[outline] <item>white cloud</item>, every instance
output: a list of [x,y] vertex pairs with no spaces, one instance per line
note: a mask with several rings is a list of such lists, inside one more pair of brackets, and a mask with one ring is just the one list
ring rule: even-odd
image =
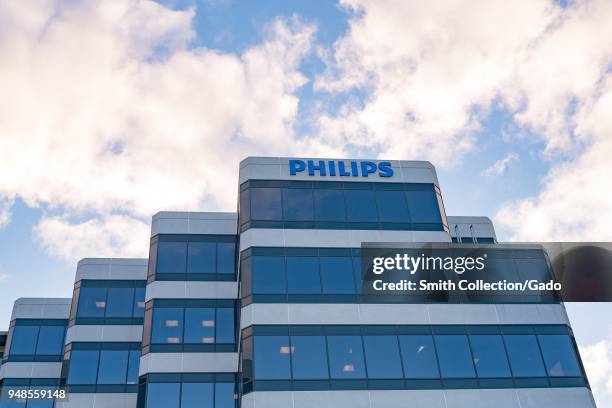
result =
[[[116,245],[107,243],[116,239],[116,231],[132,235],[131,227],[160,210],[226,210],[235,208],[236,190],[227,186],[236,184],[238,161],[249,154],[287,154],[310,146],[295,137],[292,126],[298,110],[297,90],[307,82],[297,67],[310,50],[315,27],[303,23],[297,17],[270,22],[265,40],[237,55],[204,48],[190,49],[187,45],[194,35],[192,27],[193,10],[175,11],[149,0],[120,0],[109,2],[66,2],[41,0],[37,2],[1,2],[0,12],[0,162],[7,171],[0,172],[0,196],[19,197],[31,206],[43,206],[53,212],[81,217],[92,213],[91,220],[74,224],[67,218],[43,219],[37,228],[44,244],[52,253],[72,257],[86,249],[97,249],[97,243],[57,243],[52,238],[69,238],[71,229],[82,240],[101,241],[104,254],[141,253],[122,240]],[[8,211],[0,213],[6,219]],[[102,255],[94,252],[85,255]]]
[[594,396],[599,407],[607,407],[612,406],[612,335],[607,338],[588,346],[580,347],[580,352]]
[[509,153],[503,158],[497,161],[483,171],[482,175],[486,177],[490,177],[504,175],[507,171],[511,163],[519,159],[518,155],[513,153]]
[[14,202],[14,200],[4,198],[4,200],[0,195],[0,230],[10,223],[11,219],[11,208]]

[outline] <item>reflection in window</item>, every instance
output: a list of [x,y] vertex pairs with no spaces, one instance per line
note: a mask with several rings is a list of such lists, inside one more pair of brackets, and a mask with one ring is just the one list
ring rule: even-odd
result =
[[36,351],[36,355],[59,355],[63,354],[64,338],[66,327],[58,325],[52,326],[41,326],[40,328]]
[[184,343],[190,343],[211,344],[215,342],[215,308],[185,308],[185,332]]
[[181,408],[214,408],[214,384],[210,383],[182,383],[181,404]]
[[433,190],[415,190],[413,191],[406,191],[406,194],[410,210],[411,223],[439,223],[441,219],[440,211],[436,195]]
[[511,375],[502,338],[498,335],[472,335],[470,338],[474,364],[479,377],[510,377]]
[[403,378],[400,355],[396,336],[363,336],[365,351],[368,377],[384,379],[389,378]]
[[70,355],[70,362],[67,381],[68,384],[76,385],[85,384],[96,384],[97,378],[97,373],[99,357],[99,351],[95,350],[73,350]]
[[282,220],[281,193],[279,188],[255,188],[250,190],[251,198],[251,218],[258,220]]
[[161,343],[176,344],[182,342],[183,328],[183,308],[155,308],[153,315],[152,340],[153,343]]
[[290,359],[291,349],[288,336],[264,336],[254,338],[254,361],[259,363],[254,363],[254,369],[255,379],[262,380],[272,380],[291,379],[290,366]]
[[354,222],[377,222],[377,210],[373,190],[345,190],[346,204],[347,206],[348,220]]
[[313,195],[311,189],[289,189],[287,188],[282,190],[283,208],[283,219],[290,221],[304,221],[313,220],[314,213],[313,208]]
[[212,242],[189,242],[188,246],[187,265],[187,273],[214,273],[216,270],[216,244]]
[[131,317],[133,314],[134,288],[124,288],[112,287],[108,289],[107,303],[106,310],[106,317]]
[[327,336],[329,352],[330,375],[332,379],[353,379],[366,377],[362,344],[360,336]]
[[181,383],[150,383],[147,385],[146,408],[180,408],[180,393]]
[[315,218],[317,221],[342,222],[346,221],[346,215],[344,198],[342,190],[320,189],[315,189],[314,192]]
[[252,265],[252,285],[254,293],[285,293],[286,289],[285,274],[285,259],[281,257],[258,256],[253,258]]
[[378,210],[379,220],[382,222],[390,222],[407,223],[410,221],[407,203],[405,193],[402,191],[376,191],[376,202]]
[[506,335],[504,338],[512,371],[514,376],[529,377],[542,377],[546,375],[540,354],[540,352],[535,335]]
[[39,330],[39,326],[15,326],[12,334],[10,354],[13,355],[34,355],[35,353]]
[[128,366],[129,354],[129,350],[102,350],[100,353],[99,369],[98,374],[98,384],[124,384],[126,381],[126,375]]
[[438,354],[441,373],[443,377],[450,378],[469,378],[475,376],[474,368],[467,338],[465,335],[436,335],[435,340],[436,347]]
[[319,275],[318,260],[316,257],[289,257],[287,260],[287,287],[288,293],[321,293],[321,280]]
[[[110,282],[98,281],[94,283],[98,285],[103,283],[108,285],[107,287],[89,286],[90,281],[84,281],[79,291],[77,313],[77,319],[82,319],[86,321],[79,324],[91,324],[92,322],[87,319],[121,319],[141,318],[144,316],[145,298],[145,290],[144,286],[134,287],[126,287],[127,282]],[[118,323],[116,320],[112,323]],[[135,281],[133,284],[138,285]]]
[[294,379],[324,379],[328,378],[327,354],[325,336],[291,336],[291,346],[293,351],[292,356],[292,371]]
[[157,245],[157,258],[156,273],[184,273],[186,269],[187,255],[187,242],[159,242]]
[[399,340],[405,374],[406,378],[439,378],[439,373],[432,336],[428,335],[404,335],[399,337]]
[[235,243],[217,243],[217,272],[221,274],[235,274],[235,259],[236,255],[235,250]]
[[581,370],[576,355],[574,346],[570,338],[565,335],[540,335],[538,338],[546,366],[549,376],[557,377],[560,376],[575,376],[577,377],[582,375]]
[[81,287],[79,294],[79,301],[77,313],[79,317],[104,317],[106,308],[106,288],[100,287]]
[[45,321],[22,319],[18,319],[12,329],[10,344],[10,351],[7,350],[8,359],[14,359],[18,361],[55,361],[63,356],[64,341],[66,326],[66,322],[62,320],[42,322]]

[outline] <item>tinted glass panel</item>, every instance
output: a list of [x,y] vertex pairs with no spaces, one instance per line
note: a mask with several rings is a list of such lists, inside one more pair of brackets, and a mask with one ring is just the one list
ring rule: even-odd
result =
[[252,219],[257,220],[282,220],[281,197],[281,193],[279,188],[250,188],[251,202],[251,210],[250,214]]
[[41,355],[59,355],[63,354],[65,326],[41,326],[37,345],[36,354]]
[[179,408],[180,398],[180,391],[181,383],[149,383],[147,386],[147,391],[146,404],[147,408]]
[[102,350],[100,353],[100,357],[98,377],[98,384],[124,384],[126,381],[126,377],[128,365],[128,356],[129,352],[126,350]]
[[346,190],[345,193],[348,217],[348,220],[354,222],[377,222],[377,213],[374,195],[374,191],[370,190]]
[[332,379],[347,379],[366,378],[364,359],[362,345],[360,336],[327,336],[330,370]]
[[235,330],[234,315],[235,313],[233,308],[218,308],[216,311],[217,318],[216,321],[216,343],[235,343]]
[[408,202],[411,220],[414,223],[441,223],[441,217],[435,192],[433,191],[406,191]]
[[135,288],[134,310],[133,315],[135,317],[144,317],[145,307],[145,296],[146,288],[142,287]]
[[106,301],[106,295],[107,291],[106,288],[90,287],[80,287],[79,302],[77,315],[80,317],[105,317]]
[[168,343],[173,344],[182,342],[183,324],[183,308],[155,308],[153,315],[152,342],[155,343]]
[[129,357],[127,377],[127,384],[138,384],[139,372],[139,367],[140,351],[136,350],[131,350],[133,351],[129,351]]
[[291,346],[293,351],[292,356],[292,370],[294,379],[325,379],[329,377],[328,371],[326,343],[324,336],[291,336]]
[[288,293],[321,293],[321,282],[319,273],[318,260],[316,257],[288,257],[286,261],[287,263],[287,289]]
[[253,293],[284,293],[286,290],[285,275],[285,267],[284,258],[278,257],[257,256],[252,258],[252,281]]
[[36,347],[39,330],[39,326],[14,326],[11,343],[10,355],[34,355],[36,351]]
[[435,342],[438,353],[441,373],[443,377],[452,378],[467,378],[475,376],[474,368],[468,342],[467,336],[461,335],[441,335],[435,337]]
[[131,317],[133,312],[134,294],[134,288],[108,288],[107,304],[106,311],[106,317]]
[[502,338],[500,335],[473,335],[470,338],[474,364],[479,377],[510,377],[511,375]]
[[363,336],[365,350],[367,371],[368,378],[403,378],[400,356],[397,341],[397,336]]
[[547,370],[550,376],[580,376],[582,375],[573,344],[569,336],[565,335],[540,335],[538,337]]
[[215,386],[215,408],[234,408],[236,404],[234,397],[234,387],[235,387],[233,383],[216,383]]
[[217,272],[231,274],[235,273],[235,243],[217,243]]
[[406,223],[410,221],[409,217],[408,208],[405,195],[403,191],[376,191],[376,196],[379,219],[382,222],[401,222]]
[[184,342],[187,343],[211,344],[215,342],[215,308],[185,308],[185,335]]
[[70,384],[96,384],[97,374],[99,355],[99,351],[81,350],[75,350],[70,353],[70,362],[67,383]]
[[341,190],[315,189],[314,192],[315,214],[315,219],[319,221],[339,221],[341,222],[346,220],[346,213],[343,193]]
[[183,273],[186,271],[187,253],[187,242],[158,242],[157,264],[156,273]]
[[254,338],[254,366],[255,378],[260,380],[267,379],[290,379],[290,356],[291,350],[288,336],[264,336]]
[[282,193],[283,195],[283,214],[285,220],[294,221],[301,221],[312,220],[314,216],[313,205],[313,194],[311,189],[283,189]]
[[538,377],[546,375],[540,354],[540,352],[535,335],[506,335],[504,338],[513,375],[521,377]]
[[323,291],[325,293],[354,293],[356,292],[353,280],[352,261],[350,257],[322,257],[319,259],[320,263]]
[[190,273],[212,273],[216,272],[216,244],[209,242],[190,242],[188,245],[187,272]]
[[210,383],[182,383],[181,408],[214,408],[214,384]]
[[428,335],[407,335],[405,336],[399,336],[400,347],[401,351],[404,370],[406,378],[435,378],[439,377],[438,365],[432,337]]

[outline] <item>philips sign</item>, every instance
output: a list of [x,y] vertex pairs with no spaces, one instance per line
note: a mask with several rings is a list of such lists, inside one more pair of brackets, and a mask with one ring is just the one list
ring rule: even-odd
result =
[[318,176],[365,177],[376,174],[380,177],[392,177],[394,173],[391,162],[385,161],[376,163],[369,161],[363,161],[309,160],[298,160],[294,159],[289,161],[290,176],[294,176],[300,173],[307,172],[308,176]]

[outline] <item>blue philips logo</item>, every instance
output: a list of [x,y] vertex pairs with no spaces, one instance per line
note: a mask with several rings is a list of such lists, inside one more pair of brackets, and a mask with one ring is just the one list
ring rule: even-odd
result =
[[323,160],[301,160],[293,159],[289,161],[290,175],[294,176],[300,173],[307,171],[309,176],[329,176],[352,177],[368,177],[372,174],[378,174],[379,177],[392,177],[394,173],[391,162],[385,161],[376,163],[369,161],[337,161],[331,160],[327,161]]

